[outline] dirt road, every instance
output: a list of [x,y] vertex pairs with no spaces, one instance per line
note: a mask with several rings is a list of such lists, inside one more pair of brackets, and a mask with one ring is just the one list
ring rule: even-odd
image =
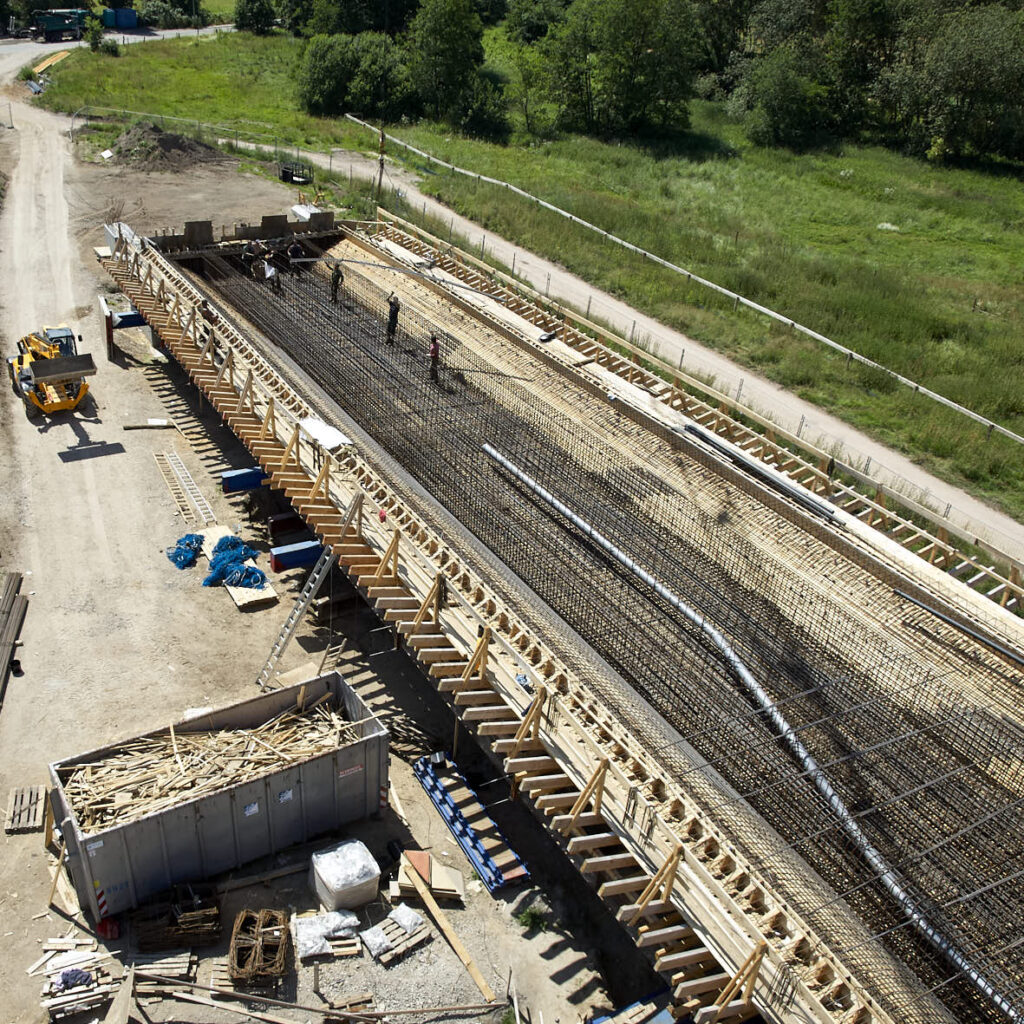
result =
[[[179,453],[220,521],[265,550],[260,534],[244,517],[237,501],[221,494],[215,469],[251,463],[251,457],[215,416],[194,417],[194,392],[138,337],[128,366],[106,362],[95,293],[110,287],[91,250],[103,242],[101,224],[119,211],[137,226],[172,224],[206,216],[225,224],[287,210],[295,191],[263,178],[239,174],[235,163],[204,164],[179,174],[75,163],[62,118],[15,102],[15,131],[0,131],[0,170],[9,179],[0,221],[0,310],[0,353],[11,352],[18,336],[42,324],[68,323],[98,363],[89,401],[83,410],[30,421],[5,383],[0,400],[0,568],[21,571],[30,603],[19,654],[24,673],[11,678],[0,711],[0,814],[13,787],[46,784],[48,763],[175,721],[189,707],[222,704],[252,695],[254,680],[304,577],[302,569],[272,576],[282,603],[242,615],[222,590],[201,587],[202,569],[177,572],[163,550],[186,530],[155,465],[154,451]],[[451,912],[457,929],[497,991],[505,983],[509,963],[515,963],[517,983],[549,1020],[571,1020],[604,997],[598,966],[614,967],[619,989],[631,970],[638,995],[653,984],[627,938],[599,905],[581,914],[576,889],[556,883],[493,900],[477,883],[464,910]],[[22,970],[38,958],[42,940],[64,934],[70,925],[62,906],[46,908],[53,859],[43,851],[40,834],[0,835],[0,900],[7,924],[0,931],[0,956],[5,984],[3,1021],[40,1021],[40,981]],[[325,984],[338,995],[360,985],[395,1003],[469,1001],[476,991],[455,954],[440,939],[396,974],[361,963],[356,973],[348,962],[325,969]],[[451,736],[451,714],[435,696],[434,720],[423,713],[422,675],[403,655],[362,670],[363,683],[396,707],[403,697],[414,709],[417,734]],[[405,763],[393,768],[393,780],[413,824],[413,842],[471,871]],[[244,897],[310,909],[312,897],[301,879],[275,892],[241,893],[224,911],[229,921]],[[123,430],[124,425],[170,414],[190,428],[198,425],[211,443],[194,446],[175,431]],[[320,653],[327,638],[305,626],[280,665],[284,671]],[[525,931],[511,917],[539,901],[558,910],[553,932]],[[153,1019],[220,1020],[217,1010],[149,1007]],[[523,850],[534,861],[552,864],[588,892],[566,861],[543,846]],[[34,55],[24,47],[0,47],[0,74],[10,73]],[[396,833],[393,818],[371,827],[377,856]],[[315,1002],[308,970],[297,977],[302,1001]],[[363,633],[380,623],[364,609]]]

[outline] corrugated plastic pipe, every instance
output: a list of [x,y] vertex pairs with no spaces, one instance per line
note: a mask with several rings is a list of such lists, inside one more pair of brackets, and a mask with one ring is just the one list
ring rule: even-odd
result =
[[967,977],[986,998],[1012,1021],[1020,1020],[1021,1016],[1012,1004],[997,991],[993,983],[961,953],[951,941],[931,923],[883,855],[869,840],[810,752],[803,744],[762,685],[757,681],[722,633],[615,545],[517,466],[490,445],[484,444],[484,452],[531,491],[567,519],[603,550],[645,583],[682,615],[700,629],[722,655],[736,678],[768,719],[776,734],[800,764],[847,834],[887,891],[899,905],[912,926],[960,973]]

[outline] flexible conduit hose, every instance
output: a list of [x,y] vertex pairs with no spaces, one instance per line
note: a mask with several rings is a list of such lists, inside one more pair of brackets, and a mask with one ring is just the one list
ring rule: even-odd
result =
[[650,587],[676,610],[700,629],[719,651],[736,677],[764,714],[780,739],[798,761],[863,857],[914,927],[958,972],[966,976],[986,998],[1012,1021],[1021,1020],[1021,1015],[1011,1003],[997,991],[993,983],[960,952],[953,943],[932,924],[881,853],[868,839],[841,798],[766,691],[754,677],[723,634],[637,563],[518,467],[490,445],[486,444],[482,447],[486,454],[536,495],[567,519],[597,545]]

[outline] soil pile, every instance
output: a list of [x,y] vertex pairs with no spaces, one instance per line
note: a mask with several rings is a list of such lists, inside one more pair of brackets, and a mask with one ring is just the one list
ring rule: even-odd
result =
[[167,131],[152,123],[141,123],[135,125],[119,137],[112,147],[118,162],[142,169],[163,170],[180,170],[197,164],[214,162],[225,159],[220,151],[195,139]]

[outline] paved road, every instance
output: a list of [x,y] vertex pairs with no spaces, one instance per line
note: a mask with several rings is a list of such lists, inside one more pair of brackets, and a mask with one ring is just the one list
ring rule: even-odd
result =
[[[412,205],[446,222],[477,252],[483,243],[488,254],[510,267],[535,288],[580,310],[590,309],[592,314],[627,336],[634,334],[663,359],[677,365],[682,354],[684,369],[692,375],[714,380],[717,389],[735,395],[740,388],[742,403],[825,449],[846,452],[844,460],[863,466],[869,458],[871,476],[943,513],[949,505],[949,520],[1019,558],[1024,558],[1024,525],[916,465],[913,461],[721,354],[639,312],[614,297],[595,288],[563,268],[485,230],[419,190],[417,176],[389,160],[385,178],[402,190]],[[8,41],[0,42],[0,80],[11,78],[28,61],[59,48],[60,44]],[[306,157],[319,166],[350,167],[353,174],[367,180],[377,175],[377,162],[369,155],[345,152],[330,157],[323,153],[305,153]],[[50,118],[51,130],[60,130],[61,118]],[[169,38],[181,34],[176,29],[154,35]],[[152,37],[135,36],[126,36],[129,43]],[[19,104],[14,103],[14,120],[17,128]],[[219,30],[213,27],[201,31],[208,34]]]

